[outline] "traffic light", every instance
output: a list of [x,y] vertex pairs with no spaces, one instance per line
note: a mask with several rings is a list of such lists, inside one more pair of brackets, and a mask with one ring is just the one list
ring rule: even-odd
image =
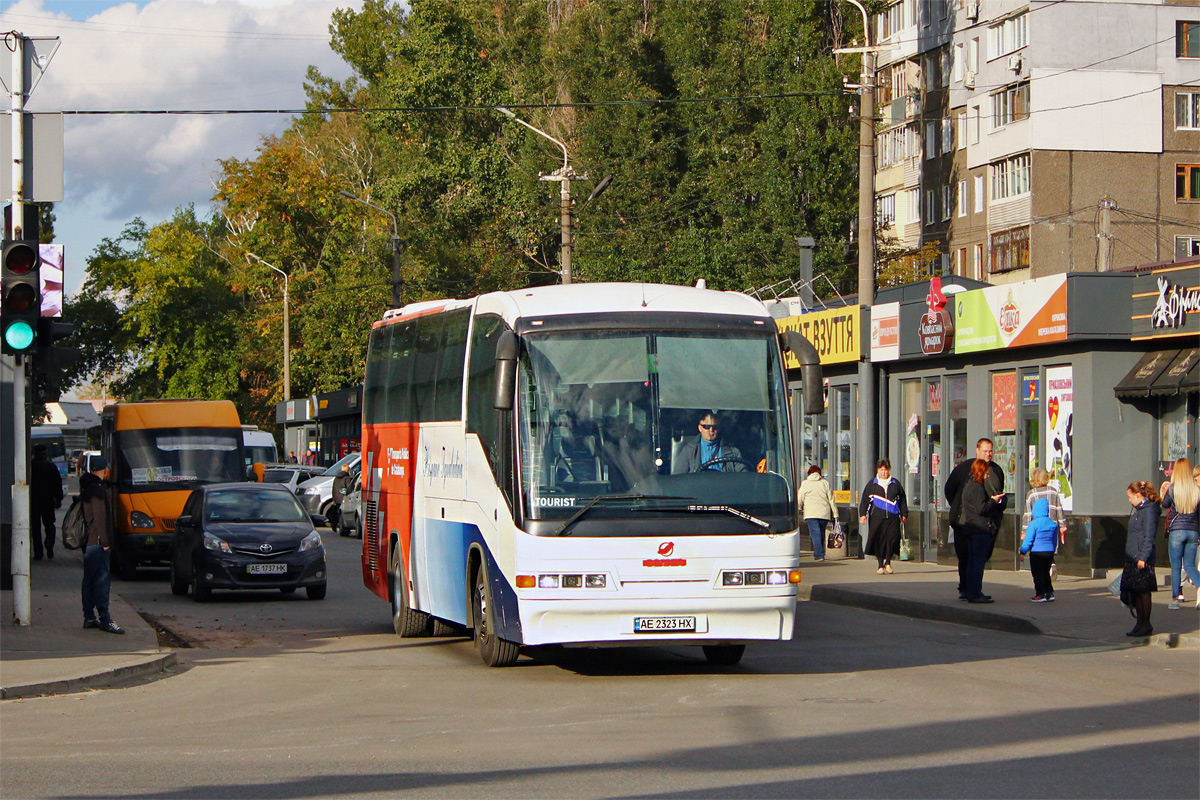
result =
[[62,391],[61,378],[62,368],[76,361],[80,355],[78,349],[71,347],[56,347],[54,342],[72,336],[74,325],[47,317],[38,320],[36,337],[37,345],[33,368],[33,394],[35,402],[44,403],[58,402]]
[[36,344],[37,326],[41,311],[40,274],[40,264],[38,244],[36,240],[4,240],[2,252],[2,304],[0,308],[0,350],[6,354],[28,354]]

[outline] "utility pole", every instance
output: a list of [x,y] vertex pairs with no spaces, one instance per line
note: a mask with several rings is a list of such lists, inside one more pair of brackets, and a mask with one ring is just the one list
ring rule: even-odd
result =
[[1099,230],[1097,234],[1098,246],[1098,272],[1109,272],[1112,267],[1112,254],[1114,239],[1111,232],[1111,212],[1116,207],[1116,203],[1106,196],[1099,202]]
[[[871,45],[869,15],[860,0],[848,0],[860,11],[863,21],[864,47],[836,48],[834,52],[857,52],[862,54],[861,79],[858,88],[860,100],[858,207],[858,298],[864,314],[869,316],[875,293],[874,263],[875,259],[874,199],[875,189],[874,121],[875,113],[875,55],[881,47]],[[858,365],[859,396],[858,401],[857,463],[859,484],[874,474],[878,446],[875,371],[868,354],[864,354]]]
[[[13,623],[23,627],[31,624],[30,552],[30,518],[26,429],[27,410],[26,401],[26,358],[21,355],[14,355],[13,382],[13,407],[15,412],[11,421],[14,459],[14,483],[12,487],[12,563],[14,616]],[[14,32],[10,40],[17,44],[11,55],[12,72],[11,101],[12,180],[11,239],[23,239],[26,164],[24,160],[25,51],[26,39],[22,34]]]
[[561,220],[560,268],[561,281],[564,285],[572,283],[573,272],[572,267],[573,236],[572,219],[572,202],[570,184],[571,180],[586,180],[588,176],[576,174],[569,164],[569,156],[565,144],[516,116],[510,109],[497,106],[497,110],[514,121],[549,140],[561,148],[563,155],[563,167],[550,174],[539,174],[539,180],[560,182]]

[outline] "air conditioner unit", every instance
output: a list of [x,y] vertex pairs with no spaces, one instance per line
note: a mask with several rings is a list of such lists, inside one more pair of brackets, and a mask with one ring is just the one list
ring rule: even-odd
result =
[[979,16],[979,4],[978,0],[968,0],[966,4],[966,16],[969,21],[977,21]]
[[1021,54],[1014,54],[1009,56],[1008,61],[1008,69],[1015,72],[1018,72],[1022,69],[1023,61]]
[[976,85],[976,72],[968,70],[965,73],[963,77],[963,84],[966,89],[974,89]]

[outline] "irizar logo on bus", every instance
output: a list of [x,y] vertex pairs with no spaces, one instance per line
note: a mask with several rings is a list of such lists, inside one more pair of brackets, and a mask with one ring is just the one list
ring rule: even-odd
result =
[[405,464],[410,458],[410,453],[408,447],[404,447],[399,449],[394,449],[388,448],[386,452],[389,461],[388,470],[388,475],[396,477],[404,477],[405,473]]
[[424,463],[422,469],[422,476],[430,483],[441,477],[443,488],[449,479],[462,479],[464,475],[464,466],[461,454],[456,450],[451,450],[447,456],[447,448],[442,448],[441,461],[437,462],[434,461],[429,447],[424,448]]

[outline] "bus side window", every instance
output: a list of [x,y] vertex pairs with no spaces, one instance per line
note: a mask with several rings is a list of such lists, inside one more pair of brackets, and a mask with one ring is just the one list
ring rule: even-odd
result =
[[496,468],[494,461],[497,451],[499,434],[497,412],[494,407],[496,363],[495,359],[496,343],[505,326],[499,316],[489,314],[476,316],[471,336],[471,346],[467,395],[467,408],[466,431],[478,435],[494,472]]

